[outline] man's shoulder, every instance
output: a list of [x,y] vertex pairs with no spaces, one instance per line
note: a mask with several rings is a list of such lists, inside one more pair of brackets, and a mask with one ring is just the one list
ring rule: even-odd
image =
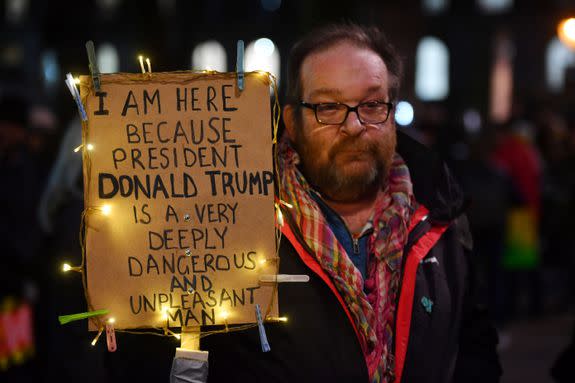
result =
[[437,222],[450,222],[459,217],[467,207],[467,200],[462,189],[445,162],[438,153],[427,147],[402,131],[398,131],[397,138],[397,152],[404,160],[409,170],[416,200],[428,208],[430,212],[430,218]]

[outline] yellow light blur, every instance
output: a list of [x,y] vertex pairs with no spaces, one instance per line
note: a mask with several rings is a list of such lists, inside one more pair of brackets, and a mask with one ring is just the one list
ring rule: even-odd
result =
[[92,341],[91,344],[93,346],[95,346],[97,342],[103,331],[103,327],[100,327],[100,328],[97,335],[96,336]]
[[102,214],[106,215],[107,217],[111,212],[111,206],[107,204],[106,204],[101,207]]
[[112,324],[115,323],[115,318],[112,317],[108,319],[108,323]]
[[220,317],[225,321],[228,319],[229,315],[228,311],[224,310],[223,309],[220,313]]
[[283,317],[268,317],[267,316],[266,321],[275,322],[284,322],[284,323],[288,321],[288,318],[285,316],[281,316]]
[[82,148],[83,144],[81,145],[80,145],[74,149],[75,154],[76,153]]
[[263,266],[264,265],[268,262],[267,261],[265,258],[261,258],[259,261],[259,264]]
[[74,83],[76,84],[80,84],[80,80],[79,77],[74,77]]
[[151,73],[152,73],[151,64],[151,62],[149,58],[146,58],[147,68],[148,66],[148,72]]
[[142,73],[145,73],[144,63],[143,60],[143,56],[141,55],[139,56],[138,57],[139,62],[141,69]]
[[162,308],[162,318],[163,320],[167,320],[169,319],[168,312],[169,312],[168,308],[164,308],[163,310]]
[[179,334],[173,333],[175,334],[173,334],[176,339],[180,340],[181,339],[181,335]]
[[67,272],[71,270],[72,268],[68,263],[64,263],[62,267],[63,272]]
[[90,151],[94,149],[94,148],[93,144],[87,144],[86,148]]
[[575,18],[569,18],[561,21],[558,26],[558,31],[557,29],[559,39],[566,45],[571,48],[575,50]]

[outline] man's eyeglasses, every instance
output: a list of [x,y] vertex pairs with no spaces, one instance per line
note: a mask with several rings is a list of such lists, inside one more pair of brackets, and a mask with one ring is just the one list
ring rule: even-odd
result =
[[322,124],[331,125],[339,125],[344,123],[350,112],[355,112],[359,120],[362,124],[380,124],[386,122],[394,105],[390,102],[376,101],[372,101],[361,103],[354,107],[341,103],[322,103],[312,104],[301,101],[299,105],[313,110],[317,121]]

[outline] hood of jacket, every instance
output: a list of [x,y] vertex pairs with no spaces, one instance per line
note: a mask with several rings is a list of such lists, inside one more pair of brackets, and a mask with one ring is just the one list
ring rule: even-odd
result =
[[468,204],[461,188],[445,163],[438,154],[398,129],[397,134],[397,151],[402,157],[409,168],[416,200],[421,203],[429,209],[429,218],[438,223],[446,223],[455,219],[463,213]]

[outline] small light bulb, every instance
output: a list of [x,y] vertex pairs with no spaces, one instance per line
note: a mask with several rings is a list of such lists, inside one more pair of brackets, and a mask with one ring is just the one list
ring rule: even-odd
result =
[[287,322],[288,320],[288,318],[286,317],[278,317],[278,321],[283,322]]
[[80,84],[80,80],[79,77],[74,77],[74,83],[76,84]]
[[74,153],[75,153],[79,152],[83,145],[80,145],[74,149]]
[[265,258],[261,258],[259,261],[259,264],[262,265],[266,264],[267,260]]
[[221,318],[225,321],[228,319],[229,315],[229,313],[227,311],[223,310],[220,314]]
[[64,263],[62,267],[63,272],[67,272],[71,270],[72,269],[70,265],[68,263]]
[[179,340],[181,339],[181,335],[179,334],[174,334],[174,337]]
[[162,319],[164,320],[168,320],[169,316],[168,317],[168,312],[169,312],[167,308],[163,308],[165,309],[162,309]]
[[149,58],[146,58],[146,62],[149,74],[150,73],[152,73],[151,64],[151,62]]
[[102,214],[106,215],[107,217],[111,212],[111,206],[107,204],[106,204],[101,207]]
[[95,346],[99,338],[103,332],[104,327],[100,327],[100,328],[96,336],[91,343],[92,346]]
[[86,148],[90,151],[94,149],[94,148],[93,144],[87,144]]
[[115,318],[112,317],[108,319],[108,323],[112,324],[115,323]]
[[145,71],[143,57],[141,54],[140,56],[138,56],[139,63],[141,68],[142,73],[145,73]]

